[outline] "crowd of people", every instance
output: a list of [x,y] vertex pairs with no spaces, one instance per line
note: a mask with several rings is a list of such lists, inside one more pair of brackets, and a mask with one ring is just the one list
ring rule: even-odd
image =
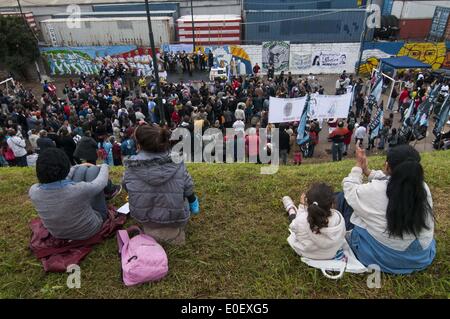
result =
[[[136,143],[132,133],[140,122],[161,124],[171,132],[178,127],[188,128],[193,134],[194,127],[201,127],[203,133],[209,128],[222,129],[224,146],[229,141],[225,129],[232,128],[245,143],[248,158],[250,134],[243,132],[249,128],[255,128],[257,136],[260,129],[265,129],[268,137],[267,144],[271,146],[271,130],[275,127],[280,128],[281,133],[278,147],[282,164],[292,163],[299,164],[303,158],[312,158],[323,126],[323,120],[309,119],[306,128],[309,138],[298,145],[296,141],[298,122],[275,125],[268,122],[269,97],[300,97],[309,94],[324,94],[324,88],[313,74],[306,76],[294,76],[289,72],[265,78],[257,75],[232,77],[229,81],[219,81],[197,84],[162,82],[161,109],[157,104],[155,82],[143,77],[130,79],[126,69],[120,65],[103,67],[98,76],[81,75],[79,79],[70,81],[62,88],[58,88],[52,83],[44,82],[42,95],[37,95],[17,81],[11,91],[10,96],[0,91],[0,162],[2,166],[27,166],[27,155],[39,153],[49,147],[55,146],[64,150],[73,164],[85,161],[93,163],[98,159],[109,165],[123,165],[123,158],[136,154]],[[327,124],[330,129],[329,139],[333,161],[338,161],[348,154],[350,145],[355,142],[367,143],[368,151],[376,147],[381,150],[409,142],[394,123],[394,113],[399,112],[403,121],[403,115],[414,98],[415,104],[414,113],[431,91],[422,73],[416,74],[407,72],[402,75],[404,82],[403,90],[399,93],[395,85],[387,114],[383,121],[383,128],[374,139],[369,126],[373,117],[373,111],[368,106],[369,83],[349,75],[344,71],[336,82],[336,94],[354,93],[353,105],[346,120],[329,119]],[[210,65],[206,54],[163,54],[162,59],[169,69],[174,62],[181,63],[184,71],[192,70],[189,61],[193,59],[195,67],[200,70]],[[446,83],[441,90],[444,95],[448,87]],[[30,156],[31,163],[35,162],[36,156]],[[205,137],[205,145],[212,140]],[[259,68],[255,65],[255,71],[259,73]]]
[[[246,145],[246,157],[257,156],[257,149],[250,147],[252,140],[258,140],[258,129],[264,129],[268,135],[267,144],[277,143],[282,164],[287,164],[292,154],[294,164],[300,164],[301,156],[312,157],[324,123],[311,118],[306,127],[309,137],[303,145],[296,144],[298,122],[275,125],[268,122],[269,97],[299,97],[308,94],[324,94],[324,89],[315,76],[298,77],[282,73],[273,78],[251,77],[235,77],[229,82],[202,83],[198,85],[162,82],[162,107],[157,106],[155,83],[136,79],[136,88],[130,90],[121,67],[117,66],[96,76],[83,75],[75,81],[71,81],[60,91],[51,83],[43,83],[43,93],[38,96],[18,82],[11,88],[13,95],[1,93],[0,138],[2,165],[25,166],[30,163],[30,154],[37,153],[36,171],[39,182],[31,187],[29,195],[44,225],[55,238],[85,240],[96,234],[108,217],[107,202],[119,194],[123,188],[127,191],[131,217],[159,242],[182,244],[186,241],[185,228],[192,214],[199,214],[200,204],[194,190],[194,183],[183,162],[175,163],[171,155],[172,132],[179,126],[193,132],[196,126],[204,133],[208,128],[231,129],[235,134],[234,140]],[[344,72],[337,82],[336,93],[353,92],[355,99],[347,120],[328,120],[333,160],[340,161],[349,151],[349,146],[354,140],[357,163],[343,183],[343,193],[336,195],[330,186],[323,183],[313,185],[301,198],[301,206],[284,203],[291,219],[289,243],[298,254],[315,259],[342,259],[345,239],[363,265],[378,264],[387,273],[408,273],[426,268],[435,257],[434,225],[431,194],[424,181],[419,153],[405,141],[395,138],[396,130],[393,126],[393,111],[384,122],[384,128],[377,137],[380,150],[388,145],[386,164],[382,171],[371,171],[362,145],[367,142],[367,149],[375,148],[375,140],[367,139],[372,110],[367,107],[367,84],[361,79],[356,80]],[[391,111],[397,103],[400,113],[410,99],[423,99],[430,91],[419,75],[414,85],[408,85],[389,107]],[[108,166],[125,165],[125,172],[120,185],[114,185],[108,177]],[[273,128],[280,128],[279,141],[271,140]],[[224,145],[233,138],[224,133]],[[363,176],[369,177],[369,183],[363,184]],[[205,142],[214,140],[205,135]],[[71,210],[70,219],[65,215]],[[349,236],[346,230],[353,230]]]

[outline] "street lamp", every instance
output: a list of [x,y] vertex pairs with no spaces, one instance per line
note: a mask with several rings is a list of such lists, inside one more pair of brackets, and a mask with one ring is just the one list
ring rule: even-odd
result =
[[151,45],[152,55],[153,66],[156,83],[157,90],[157,94],[156,103],[159,109],[160,117],[160,124],[165,124],[165,120],[164,107],[162,104],[162,99],[160,83],[158,65],[156,56],[156,52],[153,33],[152,29],[150,12],[148,0],[145,0],[146,12],[149,31],[150,45]]

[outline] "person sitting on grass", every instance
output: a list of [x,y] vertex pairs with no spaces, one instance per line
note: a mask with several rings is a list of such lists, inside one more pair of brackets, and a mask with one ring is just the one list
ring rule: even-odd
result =
[[[363,149],[357,144],[356,157],[357,161],[350,173],[342,182],[343,192],[337,196],[338,206],[346,221],[347,230],[353,229],[347,239],[357,258],[364,265],[378,265],[383,272],[395,274],[406,274],[422,270],[429,266],[435,257],[436,251],[436,244],[434,238],[434,222],[432,197],[428,186],[424,181],[424,174],[419,153],[411,145],[400,145],[389,149],[383,171],[379,170],[375,171],[368,168],[368,160]],[[368,183],[363,183],[363,176],[368,177]]]
[[301,203],[297,209],[291,199],[286,196],[283,199],[283,204],[288,212],[291,223],[289,227],[290,235],[287,240],[296,253],[305,257],[318,260],[341,259],[345,256],[342,248],[345,241],[345,222],[343,217],[340,212],[332,208],[334,201],[334,193],[332,187],[324,183],[316,183],[311,186],[307,193],[303,193],[301,197]]
[[129,195],[129,204],[131,216],[143,225],[144,232],[159,241],[182,245],[185,241],[185,228],[191,214],[199,214],[199,203],[194,191],[193,181],[185,166],[184,162],[175,160],[170,151],[170,134],[168,130],[155,124],[148,125],[140,123],[134,132],[138,153],[124,161],[125,169],[123,180],[123,184]]
[[103,164],[99,167],[88,163],[71,167],[71,163],[65,152],[56,148],[49,148],[39,154],[36,164],[36,173],[39,183],[32,185],[29,191],[29,196],[43,224],[53,237],[60,239],[75,240],[83,240],[94,236],[101,228],[103,223],[108,217],[108,210],[106,202],[119,194],[122,188],[119,184],[114,186],[108,178],[108,165]]

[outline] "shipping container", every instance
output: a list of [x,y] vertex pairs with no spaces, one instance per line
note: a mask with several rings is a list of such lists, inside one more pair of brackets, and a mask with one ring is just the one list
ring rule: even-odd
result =
[[392,8],[392,14],[401,20],[406,19],[432,19],[434,15],[437,6],[450,7],[450,1],[394,1]]
[[[121,18],[95,18],[61,19],[49,19],[41,22],[41,29],[46,43],[53,46],[84,46],[107,45],[127,45],[150,46],[148,25],[146,17],[125,17]],[[155,45],[159,47],[163,44],[174,42],[174,30],[170,23],[171,17],[154,17],[152,20],[152,27],[155,41]]]
[[429,36],[429,40],[436,41],[440,41],[444,40],[447,27],[449,20],[450,12],[450,8],[441,7],[437,7],[433,18],[430,30]]
[[382,15],[385,16],[391,15],[392,10],[393,8],[394,0],[384,0],[382,8]]
[[[105,4],[93,5],[92,8],[94,12],[128,11],[146,11],[145,3],[143,2],[135,3],[111,4]],[[172,2],[158,3],[154,3],[150,2],[149,7],[150,11],[175,11],[179,14],[180,7],[179,3]]]
[[[344,9],[340,10],[262,10],[258,11],[252,10],[245,11],[244,35],[245,34],[244,44],[259,44],[264,41],[290,41],[293,43],[307,43],[338,42],[336,43],[360,42],[363,30],[366,13],[364,9]],[[368,29],[366,40],[371,41],[373,37],[373,29]]]
[[[104,18],[137,17],[146,17],[146,11],[113,11],[107,12],[106,10],[101,12],[80,12],[80,18]],[[177,18],[176,11],[151,11],[150,14],[151,17],[170,17],[175,18],[174,23]],[[52,18],[57,19],[70,17],[74,14],[65,12],[63,13],[52,14]]]
[[[196,44],[201,45],[212,45],[235,44],[240,44],[241,38],[241,16],[237,15],[194,15],[194,31]],[[179,43],[193,43],[193,36],[192,19],[190,15],[180,17],[177,21],[177,30],[179,37]]]
[[399,39],[408,40],[426,40],[429,34],[432,22],[432,19],[404,19],[400,21],[399,26],[400,30],[398,35]]
[[268,1],[260,0],[241,0],[244,1],[244,10],[288,10],[311,9],[335,9],[358,8],[358,0],[314,0],[316,1],[308,0],[272,0]]

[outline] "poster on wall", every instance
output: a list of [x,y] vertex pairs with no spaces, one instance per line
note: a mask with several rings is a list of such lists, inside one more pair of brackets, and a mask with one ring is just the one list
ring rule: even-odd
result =
[[291,61],[290,65],[290,69],[299,70],[305,70],[311,67],[311,54],[302,54],[292,53]]
[[262,47],[262,68],[263,72],[267,72],[269,65],[272,64],[274,65],[275,72],[288,71],[289,67],[290,42],[286,41],[272,41],[268,42],[263,42]]
[[344,118],[348,117],[349,110],[352,97],[352,92],[342,95],[323,95],[311,96],[310,105],[310,117],[314,119]]
[[347,56],[345,53],[327,52],[318,52],[314,54],[313,55],[312,66],[329,67],[336,67],[343,66],[347,64]]
[[269,123],[282,123],[299,121],[304,109],[306,101],[306,97],[296,98],[290,98],[288,99],[284,98],[280,98],[270,97],[269,102]]

